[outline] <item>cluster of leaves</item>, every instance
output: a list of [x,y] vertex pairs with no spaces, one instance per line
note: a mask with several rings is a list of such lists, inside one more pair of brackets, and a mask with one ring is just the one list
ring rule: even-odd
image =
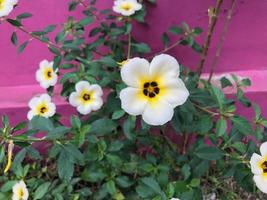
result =
[[[35,116],[28,124],[22,123],[12,128],[9,124],[7,117],[3,117],[3,125],[0,131],[0,163],[3,168],[7,160],[5,150],[9,141],[13,140],[15,145],[20,148],[15,150],[11,173],[0,176],[0,199],[7,199],[11,194],[11,189],[17,179],[25,179],[33,199],[80,199],[151,200],[165,200],[175,197],[182,199],[202,199],[207,185],[212,185],[213,191],[221,198],[231,199],[229,191],[224,190],[219,183],[232,178],[242,187],[249,192],[256,192],[248,164],[248,160],[252,153],[256,151],[256,145],[250,138],[255,137],[259,141],[266,141],[265,129],[267,122],[261,115],[260,108],[254,104],[255,118],[252,122],[236,113],[236,105],[240,103],[246,107],[251,107],[251,103],[244,95],[242,88],[250,85],[249,79],[240,80],[233,75],[237,91],[236,96],[231,98],[225,96],[222,90],[199,78],[197,74],[183,67],[182,76],[191,95],[185,104],[175,109],[175,114],[170,124],[160,127],[151,127],[138,117],[129,116],[122,110],[118,96],[121,89],[125,87],[120,78],[118,62],[126,59],[129,49],[131,56],[149,56],[150,48],[147,44],[137,41],[131,34],[135,21],[143,23],[146,12],[145,7],[130,18],[119,17],[109,10],[99,11],[95,6],[95,1],[90,1],[90,5],[83,11],[84,17],[79,20],[69,17],[67,21],[61,28],[51,25],[41,31],[29,32],[30,36],[48,44],[48,48],[54,56],[54,68],[59,70],[62,75],[60,82],[63,87],[61,94],[66,98],[74,90],[74,86],[78,81],[83,80],[99,84],[107,89],[108,96],[105,104],[101,110],[84,117],[78,116],[71,116],[68,125],[61,123],[59,114],[49,119]],[[174,26],[161,36],[166,50],[170,47],[170,33],[180,37],[176,44],[187,45],[198,53],[203,50],[194,38],[202,32],[199,27],[191,29],[184,23],[180,26]],[[22,20],[32,15],[24,12],[15,19],[7,19],[8,22],[17,28],[27,32],[22,24]],[[46,146],[47,152],[41,155],[34,147],[33,143]],[[225,77],[220,80],[222,88],[231,87],[233,83]],[[79,4],[76,0],[69,3],[69,10],[74,11]],[[18,46],[18,39],[15,31],[10,38],[13,44]],[[18,48],[18,52],[22,52],[29,42],[25,41]],[[54,31],[58,31],[54,40],[50,39],[48,35]],[[180,142],[169,139],[170,131]],[[40,138],[36,134],[41,132],[45,135]],[[54,88],[49,88],[48,92],[52,93]],[[156,3],[150,0],[146,3]],[[88,35],[88,26],[90,30]]]

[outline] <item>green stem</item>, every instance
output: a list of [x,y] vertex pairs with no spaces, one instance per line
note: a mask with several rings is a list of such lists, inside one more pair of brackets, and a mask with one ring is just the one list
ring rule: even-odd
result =
[[129,32],[128,37],[128,47],[127,60],[131,58],[131,32]]

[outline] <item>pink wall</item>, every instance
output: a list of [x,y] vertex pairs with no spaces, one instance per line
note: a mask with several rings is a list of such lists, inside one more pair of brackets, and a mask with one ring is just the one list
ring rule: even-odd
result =
[[[258,87],[266,83],[264,79],[267,74],[267,58],[266,54],[267,50],[267,17],[266,13],[267,7],[267,0],[240,0],[237,4],[232,21],[231,21],[217,69],[218,72],[238,71],[241,75],[250,77],[252,70],[256,70],[261,78],[260,82],[258,76],[252,78],[254,79],[252,90],[248,91],[250,96],[259,102],[262,106],[266,106],[265,99],[267,93],[263,87]],[[14,28],[6,24],[0,24],[0,64],[1,69],[0,88],[0,115],[5,113],[13,116],[14,122],[25,118],[27,111],[27,103],[33,94],[39,93],[45,90],[40,89],[36,89],[36,83],[34,75],[39,63],[43,59],[51,59],[52,56],[44,45],[37,41],[32,40],[24,53],[17,55],[16,50],[11,44],[10,40],[10,36]],[[150,44],[154,52],[157,52],[163,48],[160,39],[161,35],[166,29],[172,25],[179,24],[184,21],[188,22],[191,27],[199,26],[206,30],[208,23],[207,11],[210,5],[214,5],[215,0],[188,0],[184,1],[172,0],[157,0],[158,4],[149,8],[147,19],[148,25],[137,25],[133,35],[139,40]],[[82,7],[77,11],[71,13],[67,12],[68,0],[19,0],[19,5],[12,14],[11,17],[23,12],[31,12],[35,17],[25,21],[25,25],[30,30],[36,30],[41,29],[51,24],[60,24],[65,21],[68,15],[72,15],[76,17],[80,16],[79,11]],[[184,65],[194,69],[199,61],[199,55],[195,53],[190,49],[186,47],[179,47],[169,53],[173,55]],[[222,13],[219,17],[219,23],[210,49],[209,58],[214,57],[216,45],[223,25],[223,20],[225,17],[231,1],[225,0]],[[114,1],[111,0],[107,1],[99,0],[100,7],[110,7]],[[18,90],[17,86],[24,87],[19,98],[16,92],[8,92]],[[27,38],[24,33],[19,33],[20,42]],[[207,62],[205,71],[208,71],[211,62]],[[202,42],[205,36],[205,32],[198,40]],[[65,112],[72,109],[65,106]],[[264,113],[267,114],[266,108]]]

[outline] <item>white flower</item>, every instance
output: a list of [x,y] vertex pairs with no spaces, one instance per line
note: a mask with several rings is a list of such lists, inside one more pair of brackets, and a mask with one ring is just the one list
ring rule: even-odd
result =
[[250,160],[251,170],[254,175],[254,177],[253,178],[256,184],[256,185],[262,192],[267,193],[267,142],[264,142],[260,147],[260,151],[261,155],[254,153],[253,154]]
[[53,70],[53,62],[49,62],[46,60],[44,60],[40,62],[39,68],[36,72],[36,79],[40,84],[40,86],[46,89],[50,87],[51,86],[55,86],[57,82],[58,77],[57,73]]
[[31,110],[29,111],[27,116],[30,121],[34,116],[41,116],[46,118],[51,117],[55,114],[56,110],[56,108],[55,104],[51,102],[51,97],[47,94],[43,94],[39,97],[34,97],[30,100],[29,104],[28,104]]
[[16,4],[18,0],[0,0],[0,17],[6,16],[10,14],[9,13],[13,10],[13,8]]
[[96,110],[100,109],[103,104],[103,102],[102,98],[103,92],[100,86],[96,84],[91,85],[86,81],[81,81],[77,83],[76,83],[75,87],[76,91],[71,93],[70,98],[69,96],[69,101],[72,106],[77,107],[78,112],[84,115],[88,114],[92,111],[96,111]]
[[22,179],[21,181],[20,181],[14,185],[12,189],[13,191],[12,200],[27,200],[29,196],[29,195],[26,185]]
[[124,89],[120,92],[120,97],[123,109],[128,113],[135,116],[142,115],[143,120],[148,124],[153,125],[163,125],[172,119],[175,107],[184,104],[188,97],[189,93],[183,82],[179,77],[179,65],[176,59],[170,55],[162,54],[155,57],[150,64],[146,59],[138,58],[131,59],[121,68],[121,77],[128,87]]
[[181,200],[177,198],[176,198],[172,198],[169,200]]
[[142,8],[142,4],[138,3],[137,0],[118,0],[114,1],[113,11],[121,14],[125,16],[129,16],[134,14],[134,13]]

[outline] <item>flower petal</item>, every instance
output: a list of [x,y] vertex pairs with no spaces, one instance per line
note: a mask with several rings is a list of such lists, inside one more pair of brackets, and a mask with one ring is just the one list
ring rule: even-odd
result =
[[139,89],[129,87],[124,89],[120,92],[121,105],[122,109],[126,111],[128,113],[135,116],[137,115],[141,115],[144,111],[148,100],[140,95],[142,91]]
[[47,113],[46,114],[47,117],[51,117],[55,114],[56,110],[56,107],[54,103],[49,103],[48,105],[48,109],[49,108]]
[[80,105],[81,103],[79,99],[79,94],[76,92],[72,92],[69,97],[69,102],[72,106],[76,107]]
[[34,117],[34,111],[32,110],[30,110],[27,115],[27,119],[30,120]]
[[90,86],[89,90],[92,91],[93,91],[94,98],[95,97],[99,97],[103,95],[103,93],[102,89],[99,85],[95,84],[94,84]]
[[162,55],[155,56],[151,62],[150,66],[150,70],[149,72],[152,77],[163,77],[167,79],[170,78],[178,78],[179,74],[179,65],[176,59],[173,57],[169,55],[165,54],[160,54]]
[[79,105],[77,108],[77,111],[81,114],[86,115],[90,113],[91,111],[91,105],[89,104],[84,105],[86,104],[81,104],[83,105]]
[[89,82],[85,81],[78,81],[80,82],[76,83],[75,88],[77,92],[80,92],[85,89],[88,89],[90,86]]
[[256,184],[256,185],[259,189],[260,190],[264,193],[267,193],[267,177],[265,177],[261,175],[254,175],[254,176],[253,178]]
[[44,59],[46,60],[41,61],[39,65],[40,69],[43,69],[48,67],[50,63],[49,64],[48,60]]
[[34,109],[40,101],[38,97],[34,97],[29,101],[28,106],[32,109]]
[[94,111],[98,110],[102,107],[103,103],[103,102],[102,98],[97,97],[96,99],[95,97],[90,105],[92,110]]
[[145,59],[140,58],[136,57],[136,58],[131,59],[122,67],[121,72],[121,76],[123,81],[129,86],[137,88],[140,88],[142,83],[143,83],[143,79],[148,77],[149,75],[149,62]]
[[41,100],[45,102],[51,102],[51,97],[47,94],[42,94],[40,97]]
[[162,125],[166,123],[172,119],[174,113],[173,106],[164,100],[158,99],[154,101],[156,102],[150,101],[148,102],[146,106],[145,110],[142,116],[144,121],[148,124],[153,125]]
[[267,142],[265,142],[261,144],[260,148],[260,152],[262,156],[267,156]]
[[168,102],[174,107],[181,105],[185,103],[189,95],[189,92],[186,87],[182,80],[178,78],[172,78],[164,83],[161,87],[160,94],[159,92],[160,98],[161,98]]
[[262,168],[260,168],[259,164],[263,158],[261,158],[263,157],[255,153],[254,152],[250,160],[251,169],[252,173],[258,175],[262,174]]

